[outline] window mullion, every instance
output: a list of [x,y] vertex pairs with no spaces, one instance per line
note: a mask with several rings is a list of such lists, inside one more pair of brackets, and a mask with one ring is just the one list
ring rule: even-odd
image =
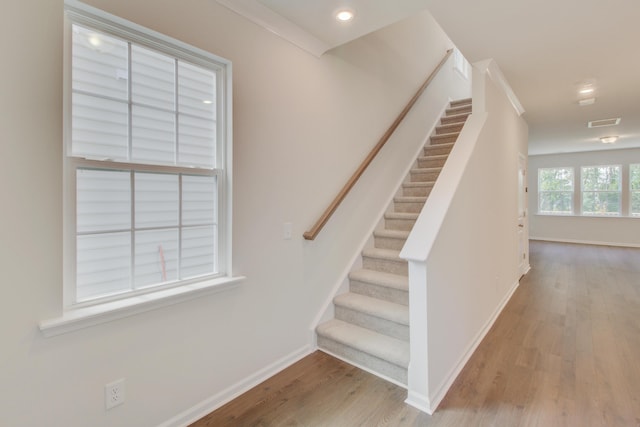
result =
[[177,276],[178,280],[182,279],[182,273],[181,275],[182,265],[182,255],[183,223],[183,175],[180,173],[179,178],[178,193],[178,237],[177,272]]
[[178,155],[179,151],[179,89],[178,78],[179,80],[178,71],[178,61],[179,60],[175,59],[174,64],[174,118],[175,116],[174,125],[174,148],[174,162],[177,166],[179,157]]
[[131,196],[130,194],[131,213],[130,236],[131,245],[130,266],[130,289],[135,291],[135,256],[136,244],[135,225],[136,218],[135,207],[135,171],[131,170],[130,173]]
[[128,54],[127,58],[128,62],[127,66],[128,70],[127,83],[127,91],[128,113],[128,161],[132,162],[132,146],[133,138],[132,136],[133,122],[132,87],[132,43],[127,43],[128,50]]

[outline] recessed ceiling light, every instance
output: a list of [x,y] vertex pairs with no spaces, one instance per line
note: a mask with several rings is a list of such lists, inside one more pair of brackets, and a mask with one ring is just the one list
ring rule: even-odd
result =
[[606,137],[602,137],[600,138],[601,142],[607,144],[611,144],[616,142],[618,138],[618,136],[608,136]]
[[355,14],[352,10],[346,9],[340,9],[335,15],[337,21],[342,22],[348,22],[352,21],[355,15]]
[[585,87],[579,90],[579,94],[584,95],[592,94],[593,93],[595,89],[593,87],[589,86],[587,87]]

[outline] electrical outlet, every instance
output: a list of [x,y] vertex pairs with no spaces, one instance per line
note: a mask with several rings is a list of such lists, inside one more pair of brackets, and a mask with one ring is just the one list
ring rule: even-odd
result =
[[125,400],[125,382],[124,377],[111,383],[105,385],[105,406],[107,410],[119,405],[123,404]]

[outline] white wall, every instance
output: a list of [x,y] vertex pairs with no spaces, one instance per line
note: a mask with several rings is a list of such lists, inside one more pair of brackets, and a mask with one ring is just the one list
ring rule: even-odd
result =
[[[62,425],[66,427],[155,426],[183,413],[187,417],[215,405],[312,349],[309,327],[349,260],[342,256],[362,241],[361,229],[368,227],[357,220],[364,195],[376,192],[360,184],[317,243],[304,242],[300,234],[311,225],[451,44],[426,12],[316,58],[210,0],[157,0],[151,4],[144,0],[91,0],[89,4],[232,60],[234,69],[234,273],[249,277],[236,289],[47,339],[38,330],[38,322],[60,315],[62,304],[62,167],[62,36],[63,4],[62,0],[37,0],[5,4],[2,31],[1,127],[0,180],[2,207],[0,214],[0,267],[4,295],[0,300],[0,426]],[[103,404],[103,384],[126,377],[126,403],[106,413]],[[370,184],[382,182],[388,165],[405,161],[386,149],[374,172],[363,178]],[[295,239],[282,240],[283,222],[293,222]]]
[[[608,165],[621,165],[623,170],[623,192],[628,192],[628,164],[640,163],[640,149],[617,149],[600,151],[529,156],[529,175],[528,179],[530,215],[530,235],[532,239],[608,245],[640,247],[640,218],[626,217],[585,217],[577,215],[569,216],[537,215],[538,184],[537,179],[538,168],[559,167],[573,167],[575,175],[575,186],[577,191],[574,195],[574,211],[579,213],[580,203],[579,193],[580,189],[579,174],[581,166]],[[623,203],[623,211],[628,212],[628,203]]]
[[[473,114],[468,120],[402,252],[410,262],[411,321],[412,325],[408,402],[429,412],[434,410],[516,287],[521,274],[518,235],[518,158],[527,153],[527,124],[517,113],[501,86],[497,85],[485,72],[474,67]],[[416,320],[426,322],[426,334],[420,330],[414,335]],[[427,362],[426,368],[416,369],[419,352],[425,353],[420,359]],[[422,301],[413,300],[420,293]]]

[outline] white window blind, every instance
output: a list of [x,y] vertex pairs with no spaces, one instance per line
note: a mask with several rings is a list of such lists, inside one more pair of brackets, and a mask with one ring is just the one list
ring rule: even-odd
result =
[[224,82],[224,67],[214,61],[203,60],[202,56],[168,46],[105,22],[93,26],[94,21],[72,14],[71,32],[69,137],[67,143],[65,168],[70,169],[74,177],[67,186],[73,191],[73,242],[70,246],[74,264],[72,304],[108,300],[167,286],[174,286],[226,273],[221,268],[220,212],[224,210],[224,150],[219,123],[224,104],[219,88]]

